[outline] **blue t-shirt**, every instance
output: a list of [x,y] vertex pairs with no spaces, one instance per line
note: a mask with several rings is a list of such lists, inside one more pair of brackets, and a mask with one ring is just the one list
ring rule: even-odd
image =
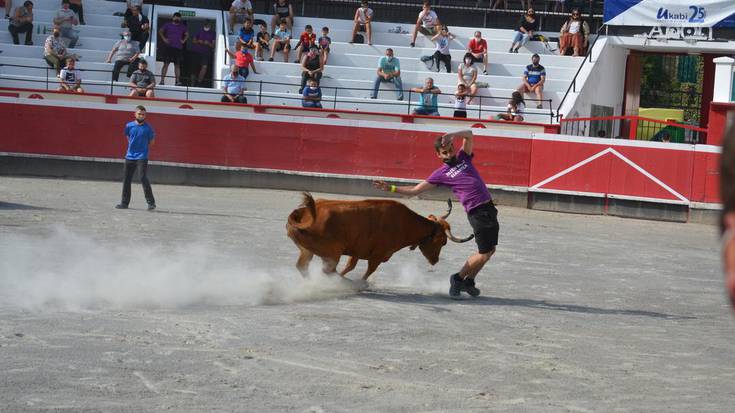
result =
[[252,28],[248,30],[243,27],[240,31],[239,36],[239,37],[243,43],[247,43],[251,40],[252,40],[255,35],[255,31]]
[[535,67],[532,64],[527,66],[524,72],[524,75],[527,76],[528,82],[529,84],[534,85],[541,81],[541,76],[546,76],[545,69],[541,64]]
[[322,93],[320,87],[319,87],[312,89],[313,88],[306,86],[303,91],[303,95],[304,97],[315,98],[319,98],[320,100]]
[[422,93],[418,96],[419,101],[418,102],[418,109],[433,112],[438,112],[438,101],[437,94],[430,91]]
[[223,82],[223,87],[227,93],[233,95],[237,95],[241,93],[245,88],[245,83],[246,79],[242,76],[238,74],[234,78],[231,73],[230,73],[224,77]]
[[125,134],[129,141],[127,152],[125,158],[129,160],[144,160],[148,159],[149,143],[154,139],[155,135],[154,131],[147,123],[139,124],[135,121],[131,121],[125,125]]
[[384,56],[379,59],[379,66],[385,74],[391,74],[395,72],[400,71],[400,64],[399,59],[394,57],[390,59],[386,56]]

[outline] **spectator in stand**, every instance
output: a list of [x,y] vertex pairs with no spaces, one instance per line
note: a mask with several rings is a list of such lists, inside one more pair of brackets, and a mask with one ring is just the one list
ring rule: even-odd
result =
[[295,49],[297,52],[297,57],[294,63],[301,63],[303,55],[305,51],[309,51],[312,47],[316,47],[316,36],[311,25],[305,25],[305,31],[301,33]]
[[132,10],[132,13],[125,18],[125,25],[130,31],[132,40],[137,41],[141,51],[144,49],[148,41],[150,34],[150,23],[147,17],[142,14],[142,9],[138,6]]
[[509,53],[518,53],[518,50],[523,46],[534,36],[534,32],[538,31],[539,23],[535,17],[535,13],[533,9],[528,9],[526,14],[525,14],[520,18],[519,27],[516,31]]
[[67,40],[69,48],[74,48],[78,41],[79,36],[75,29],[72,27],[79,24],[76,14],[69,8],[70,4],[69,0],[62,0],[62,7],[57,12],[53,20],[54,25],[60,28],[61,37]]
[[5,0],[5,11],[6,13],[4,18],[10,20],[11,16],[10,15],[12,8],[12,0]]
[[392,48],[387,48],[384,56],[380,58],[377,71],[377,76],[374,83],[373,91],[371,96],[372,100],[377,98],[380,85],[383,82],[393,83],[397,90],[398,95],[397,100],[402,101],[404,97],[403,93],[401,77],[400,64],[399,59],[395,57]]
[[267,26],[264,22],[260,26],[260,31],[256,35],[255,49],[255,53],[257,58],[262,61],[264,60],[263,54],[263,50],[270,51],[270,45],[269,47],[270,40],[270,36],[267,31]]
[[414,29],[410,46],[414,48],[418,32],[428,36],[433,36],[437,34],[437,27],[441,26],[440,20],[435,12],[431,8],[430,1],[424,1],[422,10],[419,14]]
[[469,42],[467,47],[467,51],[472,55],[473,59],[473,64],[480,62],[484,64],[484,70],[483,72],[486,76],[488,73],[487,69],[488,67],[488,49],[486,40],[482,38],[481,31],[476,31],[473,38]]
[[467,91],[466,86],[462,83],[457,84],[457,90],[455,93],[454,118],[466,118],[467,116],[466,108],[467,104]]
[[[25,33],[25,45],[33,45],[32,39],[33,31],[33,4],[30,0],[26,0],[21,7],[17,7],[13,16],[10,20],[8,25],[8,29],[11,34],[15,46],[19,44],[19,33]],[[11,0],[6,0],[7,4],[9,4]]]
[[138,68],[140,49],[137,41],[132,40],[131,34],[128,30],[124,30],[122,34],[122,39],[120,40],[114,45],[107,58],[107,63],[111,63],[114,56],[114,64],[112,74],[112,80],[116,83],[119,79],[119,75],[122,68],[127,65],[128,66],[127,73],[129,79]]
[[419,98],[418,107],[414,109],[413,114],[416,115],[439,116],[438,107],[438,95],[441,93],[440,89],[434,86],[433,79],[429,77],[425,79],[425,84],[423,88],[411,88],[412,91],[419,94]]
[[464,85],[468,92],[468,103],[471,104],[477,93],[477,80],[478,72],[473,63],[473,57],[471,53],[466,53],[458,68],[458,85]]
[[175,82],[176,86],[181,85],[180,78],[180,68],[183,58],[183,46],[188,39],[187,26],[181,22],[181,13],[177,12],[173,14],[173,21],[166,24],[157,32],[164,43],[161,47],[163,64],[161,72],[161,85],[165,85],[165,79],[170,62],[174,64]]
[[132,75],[130,79],[129,85],[131,89],[129,96],[143,97],[154,98],[155,76],[151,71],[147,70],[147,62],[141,58],[138,63],[138,68]]
[[54,27],[52,34],[47,37],[44,44],[44,58],[51,67],[54,67],[58,75],[67,57],[67,52],[66,47],[61,39],[61,33],[59,27]]
[[308,81],[308,86],[303,89],[303,95],[302,106],[306,108],[322,108],[321,102],[322,94],[321,88],[320,88],[316,79],[310,78]]
[[254,17],[253,8],[250,0],[234,0],[231,5],[229,12],[229,33],[231,36],[234,32],[234,25],[237,23],[243,23],[248,20],[252,20]]
[[[139,8],[142,12],[142,8],[144,4],[144,0],[126,0],[126,9],[123,15],[126,18],[131,15],[132,15],[134,9]],[[115,15],[120,15],[119,13],[115,13]]]
[[284,58],[284,62],[288,62],[290,52],[291,48],[290,42],[291,38],[291,32],[288,30],[286,20],[281,20],[279,28],[275,32],[273,36],[273,44],[271,49],[269,61],[273,61],[273,58],[276,52],[283,51]]
[[372,46],[372,36],[371,23],[373,16],[373,10],[368,7],[368,0],[361,0],[361,6],[356,10],[354,18],[354,27],[350,39],[350,43],[354,42],[355,35],[359,32],[366,32],[368,44]]
[[236,43],[236,52],[234,53],[229,50],[225,49],[226,53],[230,56],[231,59],[235,59],[235,65],[238,67],[239,73],[242,77],[246,79],[249,75],[249,67],[253,69],[253,73],[258,74],[254,64],[254,59],[252,55],[243,47],[241,43]]
[[573,9],[570,18],[565,22],[560,31],[559,46],[559,51],[562,56],[567,54],[569,48],[573,48],[573,56],[580,56],[583,50],[587,47],[590,30],[588,23],[582,19],[579,9]]
[[329,33],[329,28],[325,26],[322,29],[322,35],[317,41],[317,47],[319,48],[323,67],[327,64],[330,51],[331,39],[328,35]]
[[532,57],[532,64],[527,66],[524,72],[523,83],[519,86],[518,90],[521,94],[528,93],[535,93],[539,101],[537,105],[537,109],[543,109],[543,106],[541,102],[543,99],[543,86],[545,82],[546,76],[545,68],[539,64],[540,58],[538,54],[534,54]]
[[84,25],[86,25],[84,18],[82,0],[70,0],[70,9],[74,11],[77,15],[79,22],[79,24]]
[[229,103],[239,103],[246,104],[247,100],[243,93],[246,90],[245,85],[246,78],[239,74],[240,68],[235,64],[230,64],[230,72],[223,78],[223,95],[220,102]]
[[276,0],[272,6],[272,10],[274,14],[271,20],[272,37],[275,33],[281,22],[285,21],[289,32],[293,29],[294,14],[292,6],[289,0]]
[[450,42],[456,37],[451,33],[449,32],[447,26],[441,26],[439,33],[432,37],[431,41],[435,42],[436,49],[433,58],[437,73],[440,71],[440,62],[444,63],[447,73],[451,73],[451,56],[449,48]]
[[242,43],[246,49],[255,49],[255,32],[253,28],[253,21],[250,19],[246,19],[239,33],[238,42]]
[[69,56],[66,60],[66,67],[62,69],[59,76],[60,80],[60,85],[58,90],[68,92],[85,93],[81,85],[82,78],[79,70],[75,68],[75,59]]
[[321,61],[317,48],[314,47],[309,50],[304,58],[303,58],[301,66],[302,70],[302,79],[299,91],[300,95],[302,93],[308,79],[314,79],[318,82],[322,77],[324,68]]
[[216,35],[212,29],[212,25],[210,21],[205,21],[202,28],[194,37],[192,41],[192,49],[197,55],[199,59],[200,68],[197,80],[199,86],[203,86],[204,78],[213,59],[213,53],[215,45],[215,41]]
[[519,122],[524,121],[523,114],[525,107],[525,102],[523,97],[521,93],[517,91],[512,93],[511,98],[508,103],[507,108],[507,113],[502,113],[497,115],[496,118],[498,120],[513,121]]

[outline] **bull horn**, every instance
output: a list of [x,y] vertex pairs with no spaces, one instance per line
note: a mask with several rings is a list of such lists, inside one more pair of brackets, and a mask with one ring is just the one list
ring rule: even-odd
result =
[[451,199],[448,199],[447,201],[448,205],[448,209],[445,215],[441,216],[441,219],[445,219],[451,214],[452,210],[452,204]]
[[463,243],[471,240],[474,238],[474,234],[470,234],[469,236],[465,238],[461,238],[461,239],[454,236],[452,234],[450,229],[446,229],[445,232],[447,238],[454,242],[459,243]]

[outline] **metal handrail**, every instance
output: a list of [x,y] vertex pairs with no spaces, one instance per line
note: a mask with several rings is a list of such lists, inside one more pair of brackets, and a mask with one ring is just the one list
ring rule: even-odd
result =
[[582,69],[589,58],[590,63],[592,63],[592,52],[596,43],[600,37],[600,33],[602,29],[606,27],[606,24],[601,25],[595,34],[595,38],[592,44],[588,48],[587,53],[584,59],[580,65],[573,79],[568,88],[557,107],[556,116],[558,122],[561,116],[560,114],[560,110],[570,92],[576,93],[576,84],[577,78],[581,72]]
[[[337,103],[358,103],[372,105],[407,106],[407,114],[411,114],[411,108],[419,105],[412,101],[413,93],[411,88],[402,90],[408,93],[408,100],[392,102],[373,102],[369,99],[361,99],[345,96],[338,99],[339,91],[359,91],[372,92],[373,88],[344,87],[340,86],[321,86],[322,89],[334,89],[333,106],[336,110]],[[251,95],[258,93],[258,104],[262,104],[262,98],[276,98],[284,100],[303,100],[302,96],[298,94],[292,97],[274,92],[263,92],[263,85],[296,86],[300,86],[300,83],[294,83],[272,82],[260,80],[246,80],[244,84],[251,85],[258,84],[257,92],[247,93]],[[505,110],[491,109],[483,106],[483,100],[491,99],[504,100],[510,99],[510,97],[498,97],[476,96],[478,103],[477,108],[468,107],[466,111],[478,111],[478,119],[482,118],[483,113],[495,114],[508,112]],[[50,80],[48,73],[52,68],[45,66],[37,66],[0,63],[0,66],[40,69],[44,69],[46,74],[46,80],[22,79],[27,82],[44,82],[48,91]],[[193,92],[187,84],[182,92],[188,101],[190,92],[207,95],[222,95],[222,90],[211,88],[197,88]],[[110,85],[110,95],[114,94],[114,87],[129,87],[129,83],[114,82],[110,77],[110,81],[92,80],[85,80],[84,84],[97,85]],[[550,124],[553,120],[552,99],[541,100],[530,98],[525,101],[545,103],[549,105]],[[92,72],[111,73],[111,70],[95,69],[76,69],[82,72]],[[438,103],[437,108],[453,108],[452,103]],[[205,79],[214,82],[220,82],[225,79],[213,78]],[[397,92],[397,89],[378,89],[384,92]],[[454,93],[439,93],[438,96],[454,96]],[[12,80],[19,80],[6,77],[6,74],[0,74],[0,78],[4,78]],[[165,76],[164,79],[175,79],[175,76]]]

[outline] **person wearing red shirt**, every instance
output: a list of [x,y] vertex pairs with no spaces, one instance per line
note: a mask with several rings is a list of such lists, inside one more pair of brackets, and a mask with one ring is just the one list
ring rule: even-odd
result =
[[301,63],[302,57],[305,51],[309,50],[316,45],[316,36],[311,25],[305,25],[305,31],[301,33],[300,37],[295,49],[297,50],[297,58],[294,63]]
[[487,69],[488,65],[488,49],[486,40],[482,38],[480,31],[476,31],[473,38],[470,41],[467,47],[467,51],[472,54],[473,58],[473,64],[479,62],[483,62],[484,66],[484,74],[487,75],[488,73]]
[[235,63],[239,70],[239,74],[244,78],[247,78],[249,74],[249,68],[252,68],[253,73],[258,74],[254,64],[254,57],[243,46],[239,41],[236,45],[236,52],[233,52],[225,48],[226,53],[230,56],[231,59],[235,59]]

